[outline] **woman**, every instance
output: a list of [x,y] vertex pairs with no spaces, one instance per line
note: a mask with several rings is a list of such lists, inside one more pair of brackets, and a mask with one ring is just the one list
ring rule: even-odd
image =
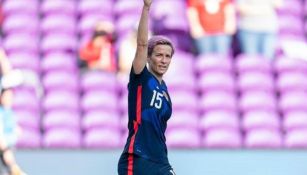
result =
[[99,22],[96,26],[93,34],[90,40],[84,46],[80,48],[79,54],[81,61],[85,62],[87,67],[91,70],[101,70],[105,71],[114,72],[116,71],[116,62],[114,52],[113,39],[112,32],[112,25],[107,22]]
[[244,54],[253,55],[260,55],[268,59],[274,59],[276,50],[277,38],[279,28],[278,27],[278,16],[277,12],[279,8],[281,8],[283,4],[283,0],[237,0],[237,6],[239,17],[239,22],[238,27],[239,31],[238,36],[239,36],[240,46]]
[[226,55],[230,53],[230,49],[233,36],[236,30],[236,20],[234,3],[230,0],[188,0],[188,4],[187,13],[189,21],[191,31],[191,35],[195,41],[197,49],[200,54],[206,54],[215,53],[222,54]]
[[[137,39],[137,48],[135,57],[132,63],[132,68],[130,74],[128,88],[128,107],[129,123],[128,121],[129,134],[125,148],[120,158],[118,166],[118,175],[174,175],[173,170],[168,161],[165,136],[166,124],[172,113],[171,101],[165,83],[162,79],[168,68],[174,53],[174,49],[172,43],[164,37],[160,36],[154,36],[148,42],[148,15],[152,0],[144,0],[144,4],[138,28]],[[148,61],[148,69],[146,66]]]
[[18,81],[12,80],[13,76],[8,78],[8,82],[4,83],[2,78],[10,75],[13,71],[10,63],[3,49],[0,49],[0,107],[0,175],[26,175],[21,169],[17,163],[15,157],[12,147],[15,145],[17,137],[15,131],[15,121],[13,117],[12,107],[12,103],[13,93],[11,88],[20,83]]

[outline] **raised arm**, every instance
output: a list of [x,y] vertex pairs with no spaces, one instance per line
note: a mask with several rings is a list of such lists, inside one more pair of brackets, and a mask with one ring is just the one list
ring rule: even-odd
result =
[[152,1],[153,0],[144,0],[144,3],[142,11],[141,16],[139,23],[137,35],[137,47],[136,52],[132,65],[133,65],[133,69],[135,74],[139,74],[143,70],[146,65],[147,60],[148,40],[148,20],[149,12]]

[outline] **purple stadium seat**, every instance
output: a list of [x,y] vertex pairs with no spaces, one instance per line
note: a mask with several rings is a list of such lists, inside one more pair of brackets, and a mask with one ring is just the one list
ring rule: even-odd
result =
[[78,4],[78,12],[82,15],[84,15],[92,13],[101,13],[107,15],[111,15],[113,12],[113,3],[115,3],[111,0],[97,1],[80,0]]
[[[195,63],[193,55],[189,54],[189,53],[178,50],[173,57],[171,67],[170,65],[168,71],[166,75],[171,76],[171,75],[176,76],[186,74],[190,75],[194,75],[195,71],[194,67],[194,63]],[[185,67],[185,69],[182,69],[182,67]]]
[[199,119],[198,117],[198,113],[194,111],[184,110],[174,110],[170,119],[167,124],[168,125],[168,129],[186,128],[198,128]]
[[304,25],[303,20],[299,19],[299,17],[292,15],[283,15],[279,16],[279,21],[278,19],[279,25],[279,30],[280,34],[290,34],[294,35],[303,36],[304,32]]
[[118,114],[115,112],[104,110],[92,110],[88,112],[82,117],[82,128],[87,131],[88,130],[94,129],[97,128],[101,128],[105,127],[112,128],[116,129],[120,127],[120,123]]
[[[175,95],[171,97],[172,105],[174,110],[179,109],[196,110],[198,109],[198,101],[196,93],[193,91],[176,91],[176,95]],[[188,101],[189,103],[186,102]]]
[[122,94],[129,92],[126,90],[128,90],[129,74],[118,74],[117,77],[117,86],[119,93],[123,93]]
[[239,74],[238,79],[237,81],[239,90],[246,92],[249,91],[262,91],[273,92],[275,87],[274,86],[274,80],[271,73],[255,72],[247,72]]
[[5,0],[7,1],[3,1],[2,10],[5,15],[12,14],[20,13],[21,14],[29,13],[36,14],[38,11],[38,1],[36,0],[19,1]]
[[[165,16],[170,16],[177,17],[183,14],[185,14],[186,10],[186,3],[183,1],[177,0],[179,1],[155,1],[157,2],[153,4],[152,9],[152,13],[153,17],[158,18]],[[173,10],[170,10],[171,9]]]
[[284,144],[286,148],[293,148],[291,149],[298,148],[307,148],[307,136],[306,138],[307,132],[307,128],[303,128],[305,129],[298,129],[292,130],[288,132],[286,132],[284,140]]
[[19,34],[20,32],[33,34],[33,35],[37,34],[37,33],[39,29],[39,21],[37,17],[38,16],[33,15],[15,14],[11,14],[13,15],[6,16],[4,22],[3,20],[2,29],[5,34],[17,33]]
[[19,138],[17,143],[17,147],[20,148],[32,148],[36,149],[41,147],[41,134],[39,130],[35,130],[26,128],[22,128],[20,137]]
[[297,91],[306,91],[307,93],[307,78],[306,73],[300,72],[283,72],[285,73],[280,73],[276,82],[276,86],[279,91],[279,92],[284,93],[282,92]]
[[255,129],[247,132],[244,140],[244,144],[246,148],[262,148],[262,149],[266,148],[271,149],[278,148],[282,147],[282,138],[281,133],[279,130],[275,129]]
[[121,134],[119,130],[112,128],[96,128],[98,129],[93,129],[86,132],[83,138],[83,146],[87,148],[95,148],[93,149],[102,148],[118,148],[121,144]]
[[[154,22],[160,24],[158,25],[157,25],[155,30],[159,33],[168,33],[170,32],[178,34],[187,34],[189,31],[189,27],[187,17],[185,14],[186,11],[185,2],[181,1],[157,1],[153,6],[152,14],[153,18],[156,21]],[[173,10],[168,10],[171,9]]]
[[[156,31],[159,33],[168,33],[170,32],[175,33],[180,35],[181,34],[187,34],[189,31],[189,25],[187,19],[185,15],[179,16],[179,15],[177,16],[162,16],[162,18],[157,20],[160,23],[158,23]],[[169,2],[174,2],[172,1],[166,1]],[[160,22],[159,20],[161,20],[161,24]],[[169,9],[168,11],[170,11]]]
[[197,85],[197,82],[195,76],[192,74],[186,73],[188,74],[183,74],[179,76],[175,76],[170,74],[166,74],[164,77],[164,80],[167,84],[169,92],[174,91],[180,90],[193,91],[197,90],[196,83]]
[[303,15],[303,2],[299,0],[286,0],[282,2],[284,3],[281,9],[279,9],[279,14],[292,15],[297,15],[295,16],[299,17]]
[[83,96],[81,101],[81,105],[82,109],[86,112],[90,110],[102,109],[106,109],[115,111],[118,110],[118,98],[116,93],[112,93],[105,91],[87,91]]
[[211,72],[202,73],[199,78],[198,83],[199,90],[202,92],[216,91],[216,90],[228,92],[234,92],[235,88],[235,83],[233,75],[225,72],[209,71]]
[[122,37],[128,33],[129,33],[129,31],[135,30],[137,23],[136,21],[138,20],[139,16],[138,14],[129,14],[125,15],[122,15],[116,20],[115,25],[115,29],[118,34],[120,34],[120,37]]
[[76,51],[77,47],[77,40],[76,36],[72,35],[62,34],[49,34],[44,36],[41,42],[41,51],[44,53],[46,53],[54,51],[62,51],[71,52]]
[[118,106],[120,111],[123,112],[127,111],[128,109],[128,93],[126,92],[121,96],[119,98],[119,102]]
[[275,60],[274,65],[273,63],[274,69],[274,70],[278,72],[279,73],[293,71],[298,71],[307,72],[307,62],[301,59],[297,58],[290,58],[283,56]]
[[[120,117],[120,130],[127,132],[128,132],[128,110],[127,112],[122,114]],[[128,134],[127,135],[128,137]]]
[[254,111],[250,111],[243,114],[242,119],[242,128],[246,131],[263,128],[266,129],[280,129],[281,127],[281,122],[279,117],[277,113],[276,112],[261,110],[256,110]]
[[212,129],[206,132],[202,139],[202,145],[203,147],[212,148],[241,148],[242,143],[242,139],[240,133],[237,129],[231,129],[225,128],[227,129],[220,128],[218,129]]
[[68,128],[77,130],[80,129],[80,117],[78,113],[76,112],[69,111],[63,110],[55,110],[45,113],[45,115],[43,117],[42,122],[42,126],[45,131],[52,129],[61,128]]
[[171,148],[198,148],[200,145],[200,135],[198,130],[196,129],[198,128],[178,128],[176,129],[168,130],[166,133],[166,144]]
[[231,58],[228,57],[224,55],[216,54],[202,54],[197,57],[196,65],[196,69],[198,72],[207,71],[214,71],[221,72],[219,71],[227,72],[229,72],[228,73],[232,71],[233,67]]
[[41,63],[41,67],[44,72],[57,71],[66,70],[64,71],[71,72],[75,72],[77,69],[77,63],[76,59],[73,55],[62,53],[52,53],[43,57]]
[[118,0],[120,1],[116,1],[116,3],[114,5],[114,11],[115,15],[120,16],[127,14],[139,14],[141,12],[142,8],[142,4],[138,1],[129,1],[129,2],[125,0]]
[[297,129],[307,128],[307,111],[303,111],[304,110],[300,111],[292,111],[288,112],[283,115],[283,129],[286,129],[284,130],[289,131]]
[[76,23],[75,16],[71,16],[60,14],[54,14],[50,15],[46,15],[42,20],[41,25],[41,31],[45,34],[49,34],[54,32],[57,33],[64,33],[69,34],[78,32],[77,31],[77,27]]
[[285,113],[286,112],[292,111],[295,110],[307,110],[307,105],[306,101],[307,97],[307,93],[306,92],[298,91],[292,91],[294,92],[283,93],[280,98],[279,103],[280,110]]
[[55,128],[57,129],[52,129],[45,132],[43,140],[43,146],[46,148],[80,148],[81,146],[81,136],[79,132],[79,130],[75,130],[64,128]]
[[24,69],[31,70],[35,72],[39,72],[40,68],[40,59],[37,54],[26,52],[13,52],[9,54],[9,60],[12,65],[13,68],[18,69]]
[[34,53],[38,53],[38,38],[34,36],[34,37],[30,35],[26,34],[12,34],[8,36],[5,39],[3,43],[4,45],[4,47],[8,53],[24,51]]
[[15,116],[18,124],[21,128],[27,129],[38,130],[40,129],[40,124],[39,111],[35,112],[28,110],[15,110],[14,113]]
[[93,31],[94,28],[97,23],[98,22],[103,21],[108,22],[112,24],[113,24],[113,20],[114,20],[112,15],[102,15],[101,12],[98,14],[92,14],[84,15],[80,18],[77,28],[78,26],[78,30],[82,37],[88,35],[90,35]]
[[306,15],[307,13],[307,2],[305,1],[304,0],[303,7],[304,15]]
[[213,129],[224,128],[235,129],[239,129],[240,126],[238,114],[237,114],[234,112],[225,111],[219,110],[214,110],[216,111],[211,111],[206,113],[202,115],[200,120],[199,123],[199,128],[203,131],[205,131]]
[[84,91],[97,90],[102,90],[104,89],[109,91],[116,92],[117,90],[117,80],[115,74],[110,73],[101,71],[97,71],[93,70],[95,71],[88,71],[82,74],[80,82],[81,84],[81,86]]
[[74,15],[76,11],[76,1],[72,0],[64,0],[66,1],[60,0],[44,0],[46,1],[42,1],[40,11],[44,14],[57,13],[66,14],[70,14]]
[[214,110],[224,110],[232,112],[235,112],[237,109],[237,104],[236,97],[233,93],[229,93],[221,91],[211,91],[207,93],[202,95],[200,98],[199,102],[199,108],[200,112],[206,112]]
[[75,74],[77,73],[65,71],[58,71],[54,70],[54,71],[47,72],[43,77],[42,82],[43,85],[47,91],[59,89],[65,90],[71,90],[75,92],[77,92],[79,87],[78,80],[78,75]]
[[271,67],[270,60],[266,58],[264,58],[260,56],[255,56],[243,54],[241,54],[236,58],[235,67],[236,67],[238,72],[243,73],[241,72],[252,71],[269,72],[271,72],[272,68]]
[[45,95],[43,100],[42,102],[42,106],[46,113],[47,112],[53,110],[68,110],[75,111],[79,112],[79,96],[73,92],[56,90],[57,91],[51,91]]
[[246,112],[252,110],[262,110],[275,111],[277,108],[276,100],[275,95],[270,93],[259,91],[247,91],[249,92],[245,92],[244,91],[239,100],[239,107],[242,112]]
[[20,109],[32,111],[34,112],[39,111],[39,100],[35,93],[29,91],[25,91],[21,90],[22,91],[16,91],[14,92],[13,109],[18,110]]

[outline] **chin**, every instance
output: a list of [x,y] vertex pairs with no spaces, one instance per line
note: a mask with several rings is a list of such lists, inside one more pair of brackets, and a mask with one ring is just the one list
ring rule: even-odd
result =
[[168,71],[160,71],[158,72],[160,76],[162,76]]

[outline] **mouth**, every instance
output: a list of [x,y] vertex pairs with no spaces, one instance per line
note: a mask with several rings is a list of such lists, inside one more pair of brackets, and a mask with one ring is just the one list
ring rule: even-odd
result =
[[163,70],[166,70],[167,68],[167,66],[159,66],[158,65],[159,69]]
[[167,66],[159,66],[160,69],[167,69]]

